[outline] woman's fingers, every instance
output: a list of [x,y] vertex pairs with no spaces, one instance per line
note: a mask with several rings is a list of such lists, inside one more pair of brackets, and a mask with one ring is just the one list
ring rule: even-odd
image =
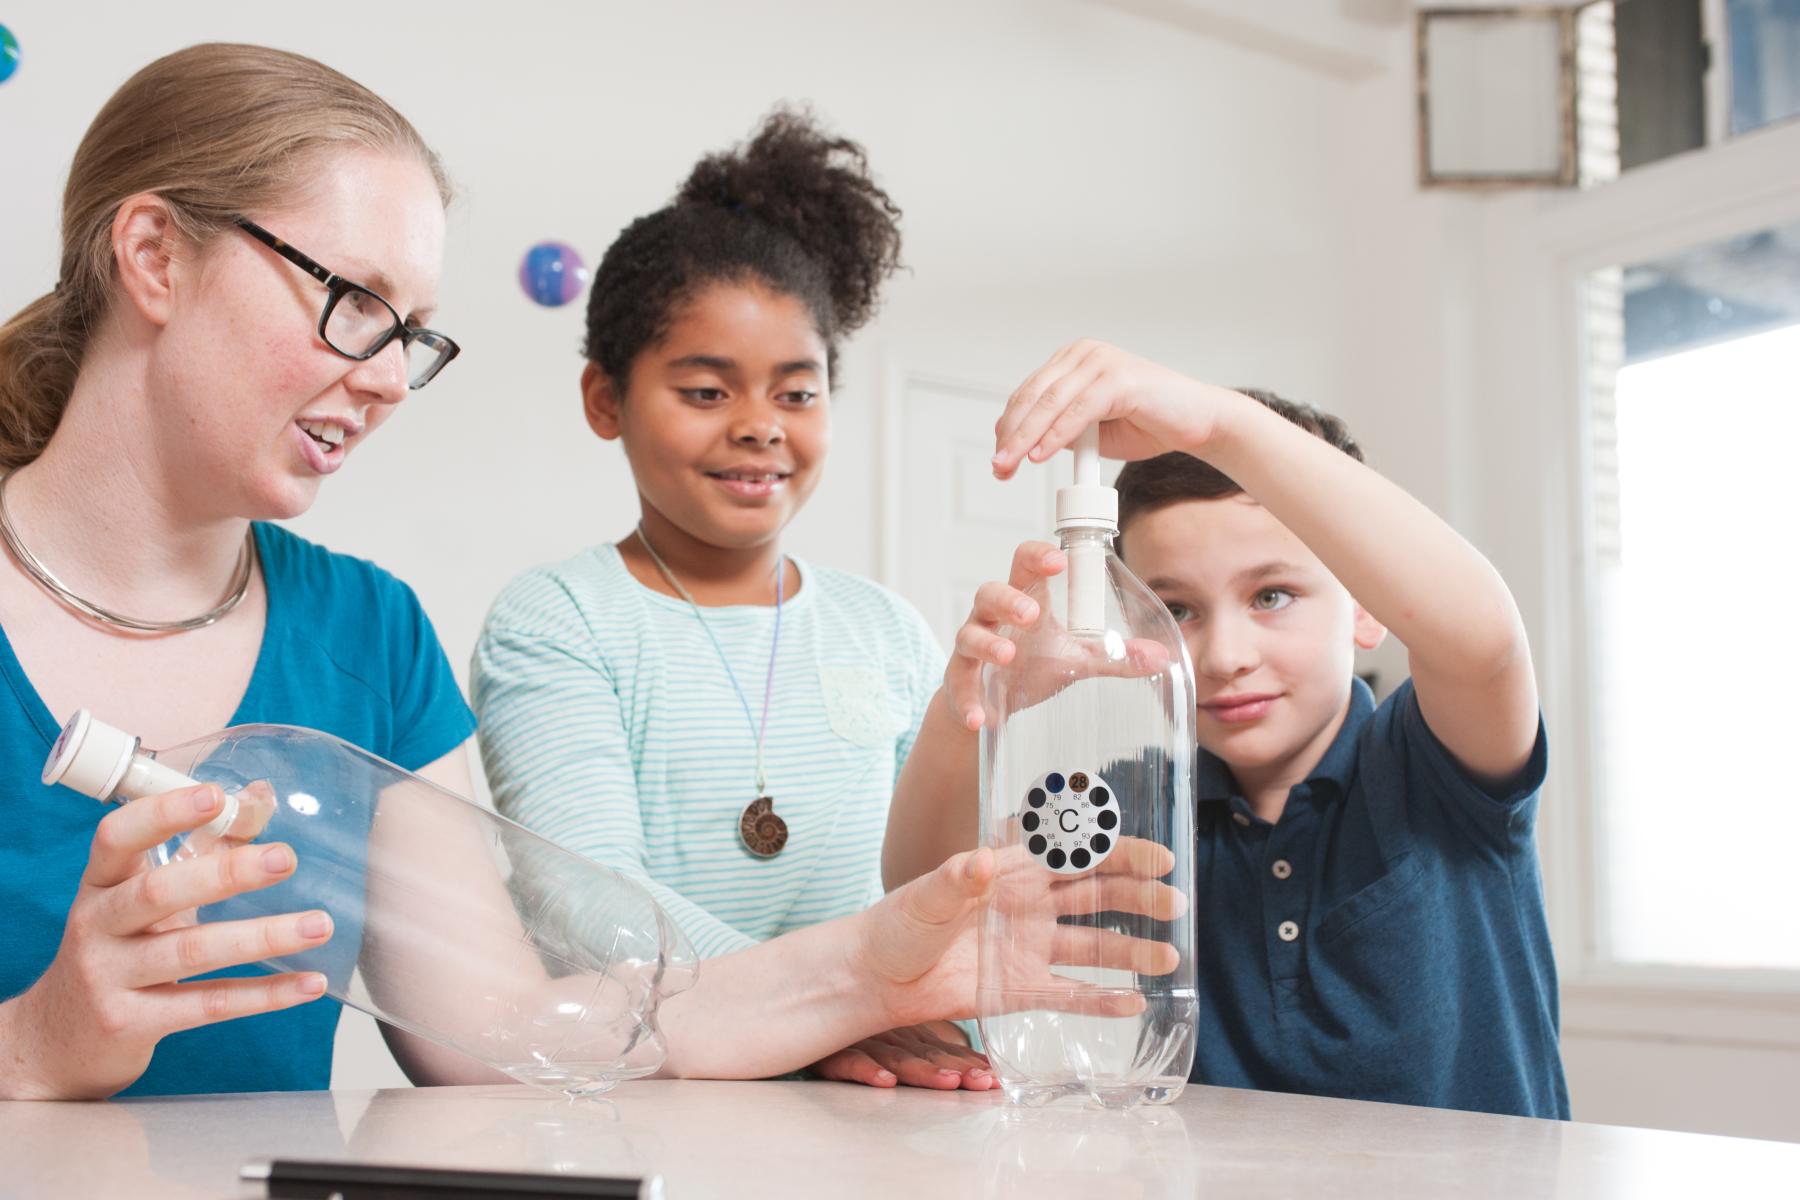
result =
[[1165,942],[1133,936],[1102,928],[1072,925],[1058,925],[1052,939],[1051,960],[1057,965],[1118,969],[1142,975],[1164,975],[1173,972],[1179,964],[1180,955],[1175,947]]
[[879,984],[890,987],[914,983],[937,966],[954,944],[969,930],[971,915],[977,910],[993,881],[993,856],[990,850],[982,849],[956,854],[933,871],[895,890],[867,911],[860,955]]
[[1144,916],[1163,921],[1174,920],[1187,913],[1188,903],[1185,895],[1178,889],[1162,883],[1136,878],[1095,874],[1059,885],[1054,892],[1054,911],[1062,916],[1104,912],[1117,912]]
[[1170,848],[1141,837],[1127,836],[1119,839],[1113,851],[1096,869],[1098,874],[1128,875],[1145,880],[1160,879],[1171,873],[1175,866],[1175,854]]
[[990,1018],[1016,1012],[1039,1010],[1108,1017],[1129,1017],[1143,1013],[1147,1003],[1139,991],[1113,985],[1098,985],[1072,979],[1055,973],[1044,963],[1020,963],[1015,973],[1009,973],[1005,988],[984,993],[981,1017]]
[[334,929],[328,914],[318,911],[243,920],[193,925],[149,936],[143,940],[120,982],[127,987],[144,987],[177,981],[228,967],[283,958],[327,943]]
[[141,874],[112,889],[104,899],[99,927],[121,937],[142,932],[171,916],[246,892],[264,888],[287,879],[296,867],[293,849],[282,843],[249,845],[173,862]]
[[146,852],[176,836],[206,824],[218,813],[224,801],[222,791],[214,785],[203,785],[149,796],[115,807],[98,822],[83,882],[93,887],[112,888],[144,870]]
[[1139,992],[1079,983],[1073,984],[1059,976],[1047,975],[1046,982],[1066,985],[1059,991],[1053,991],[1046,987],[1033,997],[1033,1007],[1075,1014],[1121,1018],[1137,1016],[1147,1008],[1147,1002]]
[[317,973],[288,973],[248,978],[225,978],[163,985],[138,991],[146,1006],[155,1013],[165,1034],[223,1021],[292,1007],[315,1000],[325,993],[326,977]]
[[954,934],[962,918],[985,893],[993,877],[993,854],[985,848],[954,855],[929,874],[901,889],[902,912],[925,925],[941,928],[947,936]]

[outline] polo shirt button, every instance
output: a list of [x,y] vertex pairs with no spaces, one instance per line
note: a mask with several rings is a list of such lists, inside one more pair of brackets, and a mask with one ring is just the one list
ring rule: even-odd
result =
[[1275,878],[1285,880],[1291,876],[1292,870],[1291,864],[1286,859],[1278,859],[1273,862],[1271,868]]
[[1277,930],[1278,936],[1285,942],[1291,942],[1297,939],[1299,935],[1299,928],[1295,922],[1289,920],[1281,923]]
[[1250,824],[1250,820],[1248,816],[1240,812],[1234,812],[1231,818],[1239,825],[1247,828]]

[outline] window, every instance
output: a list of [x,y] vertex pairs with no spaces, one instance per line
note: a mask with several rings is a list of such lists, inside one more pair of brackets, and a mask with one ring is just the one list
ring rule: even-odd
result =
[[1798,223],[1595,274],[1587,282],[1594,564],[1589,637],[1594,655],[1593,717],[1600,793],[1596,816],[1597,949],[1602,962],[1800,971],[1800,872],[1790,857],[1800,842],[1800,777],[1787,761],[1800,747],[1800,358],[1800,227]]
[[1800,116],[1800,0],[1726,0],[1726,15],[1729,34],[1730,133],[1740,134],[1773,122]]
[[1597,0],[1578,9],[1576,73],[1582,184],[1606,182],[1623,172],[1800,116],[1800,0]]

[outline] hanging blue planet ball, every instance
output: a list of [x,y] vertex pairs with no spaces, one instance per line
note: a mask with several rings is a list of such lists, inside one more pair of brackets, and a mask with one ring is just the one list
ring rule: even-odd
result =
[[4,82],[12,76],[17,68],[20,57],[20,50],[18,41],[8,28],[0,24],[0,83]]
[[520,286],[533,302],[546,307],[559,307],[579,298],[589,282],[589,273],[582,259],[573,247],[559,242],[547,241],[531,246],[522,260],[519,275]]

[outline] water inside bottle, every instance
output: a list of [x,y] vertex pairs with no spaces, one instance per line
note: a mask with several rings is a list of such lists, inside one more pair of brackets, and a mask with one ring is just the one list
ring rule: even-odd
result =
[[1191,952],[1191,855],[1170,848],[1192,846],[1192,749],[1174,705],[1189,704],[1187,690],[1158,675],[1090,677],[1040,689],[1049,695],[1010,712],[985,746],[983,818],[1003,871],[987,920],[978,1001],[983,1045],[1009,1098],[1034,1106],[1069,1097],[1115,1109],[1171,1100],[1186,1082],[1198,1007]]

